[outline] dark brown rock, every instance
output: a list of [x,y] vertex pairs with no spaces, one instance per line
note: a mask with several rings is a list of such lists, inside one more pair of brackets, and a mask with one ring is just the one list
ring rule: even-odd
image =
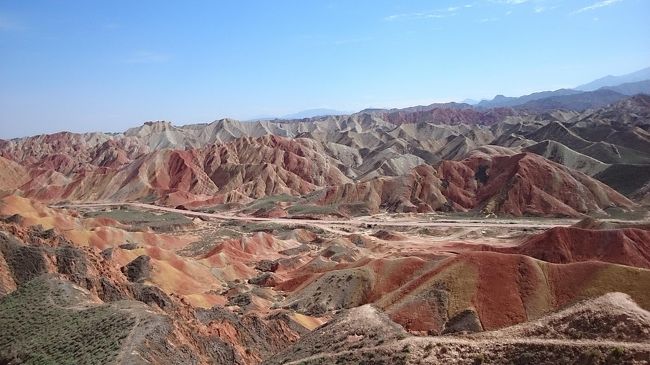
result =
[[129,281],[134,282],[141,282],[149,278],[152,268],[152,266],[150,262],[151,258],[145,255],[141,255],[135,259],[125,266],[120,269],[127,277]]
[[264,272],[275,272],[278,268],[279,265],[277,261],[267,260],[260,260],[255,267],[257,269]]

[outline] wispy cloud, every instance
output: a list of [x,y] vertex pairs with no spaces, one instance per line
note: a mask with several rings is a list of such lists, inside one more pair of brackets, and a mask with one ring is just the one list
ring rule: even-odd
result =
[[479,23],[487,23],[499,21],[499,18],[495,17],[492,17],[488,18],[484,18],[479,20]]
[[550,5],[552,6],[546,5],[537,5],[539,6],[535,6],[533,9],[534,12],[539,14],[540,13],[547,12],[560,8],[560,5]]
[[124,59],[124,63],[135,64],[145,64],[162,63],[166,62],[171,58],[168,54],[156,52],[148,51],[138,51],[131,54],[131,55]]
[[432,12],[414,12],[412,13],[403,13],[390,15],[385,17],[384,20],[389,21],[403,20],[410,19],[436,19],[449,17],[454,15],[454,13],[448,13],[448,14]]
[[560,4],[563,0],[486,0],[489,2],[495,4],[499,4],[505,6],[507,6],[509,10],[505,13],[510,16],[517,5],[527,4],[527,6],[516,7],[519,9],[530,9],[533,13],[539,14],[547,12],[555,9],[561,6]]
[[394,14],[384,17],[384,21],[410,20],[425,19],[438,19],[450,17],[455,15],[461,10],[470,8],[474,5],[470,4],[466,4],[464,5],[454,6],[450,6],[446,8],[438,9],[430,11],[415,12]]
[[493,2],[500,3],[500,4],[517,5],[521,4],[531,1],[529,0],[490,0]]
[[579,9],[574,12],[574,14],[580,13],[597,9],[605,7],[610,6],[623,1],[624,0],[602,0],[585,7]]

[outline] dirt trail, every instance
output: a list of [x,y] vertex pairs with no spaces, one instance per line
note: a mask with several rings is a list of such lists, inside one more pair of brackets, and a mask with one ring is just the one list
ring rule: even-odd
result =
[[278,218],[265,218],[215,213],[200,212],[173,208],[142,203],[130,202],[108,203],[100,202],[57,205],[52,207],[71,208],[82,208],[114,206],[129,206],[144,209],[178,213],[183,215],[201,217],[252,222],[265,222],[306,225],[316,227],[333,233],[345,235],[351,233],[341,229],[345,227],[351,227],[364,228],[371,224],[373,228],[380,227],[455,227],[468,228],[472,227],[501,228],[547,228],[572,225],[580,220],[574,219],[552,219],[538,218],[534,220],[524,219],[500,219],[481,221],[470,219],[445,219],[437,221],[414,220],[407,218],[396,218],[389,221],[363,217],[346,220],[321,220]]

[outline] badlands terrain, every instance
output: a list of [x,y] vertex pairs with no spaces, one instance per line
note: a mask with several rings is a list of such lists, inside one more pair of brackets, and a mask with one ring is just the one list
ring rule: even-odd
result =
[[496,98],[477,106],[454,103],[399,109],[369,109],[350,115],[291,120],[238,121],[225,119],[206,124],[177,126],[167,122],[149,122],[121,133],[60,133],[0,141],[0,364],[648,364],[650,350],[650,95],[624,95],[645,85],[627,85],[584,92],[563,90],[518,98]]

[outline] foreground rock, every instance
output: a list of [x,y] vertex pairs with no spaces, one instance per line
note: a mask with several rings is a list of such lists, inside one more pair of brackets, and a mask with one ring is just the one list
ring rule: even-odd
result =
[[[268,360],[265,364],[326,364],[335,363],[358,364],[481,364],[485,363],[510,364],[644,364],[650,356],[650,313],[636,305],[629,297],[619,293],[610,293],[602,297],[580,303],[566,310],[530,323],[498,331],[458,337],[417,337],[409,335],[378,310],[369,306],[363,306],[340,313],[335,319],[306,336],[291,347]],[[610,325],[615,325],[616,329],[610,332]]]

